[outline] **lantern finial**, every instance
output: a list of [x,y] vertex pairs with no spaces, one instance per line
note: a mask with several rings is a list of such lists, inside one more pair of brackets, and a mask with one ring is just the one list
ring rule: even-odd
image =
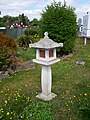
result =
[[44,35],[45,35],[44,38],[48,38],[48,32],[45,32]]

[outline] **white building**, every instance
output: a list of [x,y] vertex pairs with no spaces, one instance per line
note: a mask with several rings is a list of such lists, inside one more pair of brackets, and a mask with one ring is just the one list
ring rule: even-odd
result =
[[83,37],[85,38],[84,41],[85,46],[87,42],[87,38],[90,38],[90,15],[87,11],[87,15],[83,16],[83,23],[82,36]]
[[3,29],[7,29],[4,27],[0,27],[1,31]]
[[90,15],[88,14],[84,16],[83,17],[83,25],[82,36],[86,37],[90,37]]

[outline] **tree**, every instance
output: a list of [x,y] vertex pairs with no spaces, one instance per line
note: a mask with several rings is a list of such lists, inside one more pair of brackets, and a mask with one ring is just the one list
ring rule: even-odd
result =
[[43,34],[46,30],[49,34],[49,37],[55,41],[59,43],[59,42],[63,42],[64,44],[64,46],[62,50],[60,52],[60,49],[58,49],[58,53],[60,53],[61,52],[66,54],[67,53],[71,52],[73,49],[74,45],[77,32],[77,29],[76,16],[74,12],[75,9],[71,7],[69,7],[65,5],[61,5],[61,4],[59,1],[58,3],[54,2],[52,3],[50,4],[52,5],[48,5],[45,9],[45,11],[43,11],[40,23],[40,26]]
[[4,25],[2,18],[0,18],[0,27],[3,27]]
[[34,26],[38,26],[39,22],[35,17],[31,22],[32,25]]
[[23,13],[22,16],[21,20],[24,26],[25,25],[26,25],[25,17]]
[[[0,19],[0,26],[3,26],[8,27],[9,26],[10,28],[11,24],[15,24],[14,25],[17,23],[23,26],[24,24],[25,25],[29,26],[29,22],[30,22],[27,16],[23,16],[25,15],[24,14],[14,17],[8,15],[4,16],[1,18]],[[23,23],[23,25],[21,24]],[[17,26],[15,26],[15,27],[16,27]]]

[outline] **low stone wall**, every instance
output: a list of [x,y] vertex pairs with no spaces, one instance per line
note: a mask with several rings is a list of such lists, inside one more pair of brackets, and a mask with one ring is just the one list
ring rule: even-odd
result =
[[6,78],[16,72],[24,70],[29,69],[35,68],[35,63],[31,62],[33,61],[29,61],[27,62],[26,62],[22,64],[13,66],[11,69],[11,67],[6,70],[8,71],[0,71],[0,80],[2,80]]

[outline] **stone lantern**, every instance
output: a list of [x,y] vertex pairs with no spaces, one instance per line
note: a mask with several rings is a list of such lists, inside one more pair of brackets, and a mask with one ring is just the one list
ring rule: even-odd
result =
[[41,85],[42,91],[39,95],[35,96],[41,99],[46,100],[48,100],[46,101],[50,100],[56,96],[57,95],[51,92],[52,82],[52,75],[51,66],[52,64],[60,61],[60,59],[58,58],[56,58],[56,48],[59,47],[63,47],[63,43],[57,43],[50,39],[49,40],[48,33],[46,32],[44,33],[45,37],[43,38],[38,42],[33,44],[29,44],[29,48],[30,47],[36,48],[36,59],[33,59],[33,62],[40,64],[42,64],[41,79]]

